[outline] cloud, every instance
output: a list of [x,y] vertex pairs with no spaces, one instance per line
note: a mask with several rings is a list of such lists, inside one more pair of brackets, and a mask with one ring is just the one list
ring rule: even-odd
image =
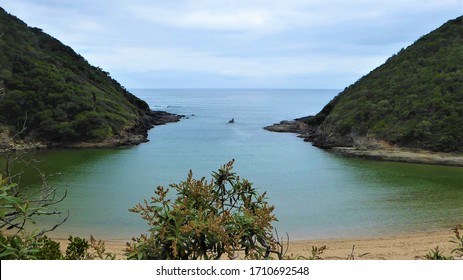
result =
[[392,19],[403,14],[420,14],[426,12],[457,7],[461,2],[457,0],[412,0],[395,1],[385,0],[354,0],[350,1],[332,0],[321,1],[317,0],[257,0],[253,1],[245,0],[228,1],[224,0],[186,0],[184,1],[170,1],[166,5],[148,1],[138,1],[130,4],[128,11],[145,20],[170,26],[191,29],[221,30],[230,31],[274,31],[279,32],[293,28],[308,28],[338,25],[339,23],[380,19]]
[[164,10],[157,8],[138,7],[132,7],[132,12],[138,17],[147,19],[149,21],[160,24],[189,29],[193,29],[228,30],[257,30],[263,28],[269,22],[269,16],[266,11],[258,10],[245,10],[230,12],[216,12],[209,10],[198,10],[188,11],[180,14],[176,11],[168,10]]
[[[44,1],[22,1],[20,0],[4,3],[0,0],[0,5],[16,16],[23,20],[29,25],[35,27],[39,27],[47,33],[68,44],[73,45],[88,41],[89,37],[96,36],[100,36],[108,30],[104,25],[104,21],[94,11],[95,5],[82,6],[76,5],[76,1],[42,0]],[[88,3],[88,0],[84,0],[80,4]]]
[[218,54],[199,52],[186,49],[166,49],[143,47],[119,47],[109,52],[105,49],[93,50],[88,56],[89,60],[101,65],[111,65],[111,69],[131,71],[135,72],[164,71],[198,72],[210,74],[217,74],[231,77],[264,78],[286,77],[294,75],[307,75],[343,71],[352,71],[350,69],[359,69],[363,71],[370,69],[379,63],[384,62],[385,57],[358,55],[333,55],[328,58],[316,55],[308,56],[287,56],[253,57],[246,58],[240,57],[229,57]]
[[198,80],[202,76],[207,87],[207,80],[225,81],[232,80],[234,85],[261,86],[266,84],[293,87],[309,87],[322,84],[327,87],[344,87],[384,62],[388,57],[451,18],[461,15],[463,11],[462,0],[404,0],[400,1],[380,0],[324,0],[177,0],[163,1],[141,0],[134,1],[122,0],[39,0],[0,0],[0,5],[32,26],[37,26],[76,50],[91,62],[112,73],[118,73],[117,79],[122,83],[140,80],[136,77],[147,77],[143,81],[145,87],[150,85],[149,77],[164,77],[172,87],[176,87],[175,76],[184,81]]

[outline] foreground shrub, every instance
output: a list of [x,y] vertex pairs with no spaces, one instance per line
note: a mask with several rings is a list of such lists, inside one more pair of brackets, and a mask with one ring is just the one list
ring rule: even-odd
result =
[[7,236],[0,234],[0,259],[5,260],[91,260],[95,259],[108,260],[115,260],[115,254],[106,252],[105,245],[101,240],[97,241],[91,235],[90,239],[90,243],[82,238],[69,236],[68,240],[69,242],[63,255],[63,253],[59,242],[51,240],[47,236],[35,237],[30,234]]
[[[453,228],[454,235],[450,241],[448,241],[456,245],[451,251],[450,254],[455,254],[458,258],[462,258],[463,256],[463,236],[461,235],[459,230],[463,229],[463,225],[458,225]],[[439,250],[439,247],[436,247],[436,248],[432,250],[424,256],[425,259],[432,260],[452,260],[455,258],[454,257],[450,255],[450,256],[445,255],[442,251]]]
[[454,258],[450,256],[446,256],[442,251],[440,251],[439,247],[435,247],[437,248],[433,249],[423,257],[428,260],[453,260]]
[[458,225],[453,228],[454,236],[450,242],[455,244],[456,247],[453,248],[451,252],[451,254],[455,254],[459,257],[462,258],[463,256],[463,235],[458,231],[462,229],[463,229],[463,227],[462,225]]
[[[233,160],[215,172],[213,172],[210,183],[204,177],[199,180],[193,178],[191,170],[186,180],[177,184],[171,184],[169,189],[159,186],[150,202],[145,200],[143,204],[138,204],[129,211],[140,214],[150,227],[149,234],[143,234],[138,238],[133,238],[132,242],[127,244],[127,259],[218,259],[225,256],[231,259],[241,257],[252,259],[267,259],[272,257],[283,258],[282,246],[272,233],[272,224],[276,219],[273,213],[274,207],[269,205],[266,200],[266,193],[259,194],[249,181],[240,179],[233,171]],[[177,197],[172,202],[169,196],[169,190],[173,190]],[[240,251],[243,255],[239,256]]]

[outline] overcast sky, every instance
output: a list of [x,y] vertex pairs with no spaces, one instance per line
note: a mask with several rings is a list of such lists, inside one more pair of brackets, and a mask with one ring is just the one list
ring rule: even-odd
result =
[[25,21],[28,25],[41,28],[75,50],[95,66],[100,66],[127,88],[329,88],[342,89],[384,62],[387,58],[444,23],[463,14],[463,0],[352,0],[348,1],[332,0],[59,0],[0,0],[1,7]]

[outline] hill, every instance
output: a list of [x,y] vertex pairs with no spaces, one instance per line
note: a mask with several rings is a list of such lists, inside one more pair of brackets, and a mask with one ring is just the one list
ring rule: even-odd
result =
[[130,144],[146,141],[146,131],[153,125],[178,120],[178,116],[174,116],[164,113],[153,113],[145,102],[130,93],[101,68],[90,65],[84,58],[56,39],[44,33],[41,29],[28,27],[24,22],[0,8],[0,145],[6,146],[10,145],[7,140],[18,133],[16,141],[39,142],[49,145],[70,145],[81,142],[104,143],[111,145]]
[[444,152],[463,152],[463,147],[463,16],[447,22],[434,31],[422,37],[413,44],[390,58],[382,65],[348,87],[332,100],[316,115],[298,120],[306,124],[307,139],[316,145],[324,148],[339,147],[352,147],[374,145],[380,142],[384,145]]

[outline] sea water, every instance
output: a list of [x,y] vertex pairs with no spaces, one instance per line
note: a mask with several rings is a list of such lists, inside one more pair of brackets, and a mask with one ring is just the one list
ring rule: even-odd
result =
[[[135,147],[110,149],[55,150],[33,153],[33,157],[41,162],[36,164],[46,174],[60,173],[48,180],[61,191],[67,188],[67,197],[58,206],[65,216],[69,213],[68,221],[56,230],[54,234],[86,236],[91,234],[99,238],[120,238],[128,240],[148,229],[143,219],[127,210],[153,195],[154,187],[184,180],[190,168],[196,178],[206,177],[230,160],[235,159],[235,170],[240,177],[249,179],[260,192],[267,192],[270,204],[275,205],[275,214],[279,221],[274,224],[280,235],[288,234],[292,240],[301,239],[334,238],[382,235],[447,228],[463,221],[463,168],[373,161],[340,157],[314,147],[292,134],[268,132],[262,127],[284,120],[315,114],[340,91],[336,90],[257,90],[146,89],[131,91],[137,96],[147,101],[152,109],[186,115],[180,122],[156,127],[149,132],[149,142]],[[31,171],[24,175],[23,181],[33,189],[39,187],[37,176]],[[236,122],[228,123],[233,118]]]

